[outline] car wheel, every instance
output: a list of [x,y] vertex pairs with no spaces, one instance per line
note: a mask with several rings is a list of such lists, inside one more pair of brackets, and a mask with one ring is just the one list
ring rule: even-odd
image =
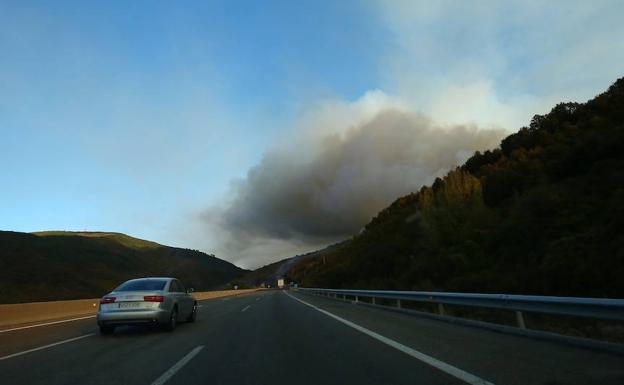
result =
[[193,306],[192,311],[188,318],[187,317],[187,322],[193,322],[196,320],[197,312],[197,303],[194,303]]
[[175,306],[170,315],[170,318],[168,323],[166,326],[166,330],[168,331],[172,331],[176,328],[177,324],[177,316],[178,318],[177,306],[176,308]]
[[99,325],[100,334],[105,335],[110,335],[114,333],[115,326],[107,326],[101,325],[100,327]]

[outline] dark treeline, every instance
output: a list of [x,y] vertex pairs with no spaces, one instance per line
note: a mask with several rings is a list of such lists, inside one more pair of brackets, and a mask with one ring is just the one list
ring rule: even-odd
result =
[[536,115],[528,126],[505,138],[498,149],[475,154],[462,166],[450,172],[431,186],[397,200],[373,219],[361,234],[321,257],[304,261],[290,271],[290,275],[305,286],[513,293],[608,297],[624,297],[624,160],[624,78],[619,80],[604,93],[584,104],[562,102],[546,115]]

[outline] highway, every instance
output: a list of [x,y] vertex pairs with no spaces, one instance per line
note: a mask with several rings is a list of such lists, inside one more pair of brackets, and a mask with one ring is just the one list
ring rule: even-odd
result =
[[4,332],[0,331],[0,384],[228,384],[375,384],[524,384],[559,385],[624,384],[624,357],[607,353],[450,323],[292,292],[261,291],[241,296],[200,301],[197,323],[182,323],[173,333],[134,327],[121,327],[111,336],[99,336],[94,318]]

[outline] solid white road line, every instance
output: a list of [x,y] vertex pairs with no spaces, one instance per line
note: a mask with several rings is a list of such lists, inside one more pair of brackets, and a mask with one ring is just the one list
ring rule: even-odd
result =
[[12,358],[33,352],[45,349],[59,345],[90,337],[97,333],[91,333],[86,335],[85,335],[65,340],[46,345],[39,347],[20,352],[9,355],[2,357],[0,357],[0,361]]
[[187,354],[181,359],[173,366],[165,372],[157,379],[150,385],[161,385],[165,383],[178,371],[186,364],[205,347],[201,345],[196,347]]
[[1,333],[20,330],[31,328],[44,326],[63,323],[68,322],[86,319],[93,318],[96,316],[94,315],[90,315],[92,316],[87,316],[69,319],[50,322],[39,324],[20,327],[12,328],[10,329],[0,330],[0,334]]
[[241,310],[241,312],[245,312],[247,310],[251,307],[251,305],[247,305],[246,307]]
[[494,384],[474,375],[437,359],[415,350],[398,342],[356,324],[317,307],[298,298],[284,291],[284,293],[293,299],[318,311],[346,325],[371,337],[381,342],[415,358],[444,372],[469,384],[474,385],[494,385]]

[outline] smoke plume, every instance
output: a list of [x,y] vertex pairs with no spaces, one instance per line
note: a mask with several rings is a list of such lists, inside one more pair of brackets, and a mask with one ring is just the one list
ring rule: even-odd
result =
[[[349,127],[315,127],[313,118],[306,120],[306,133],[266,154],[258,165],[250,169],[245,179],[233,182],[230,199],[222,208],[210,208],[203,216],[218,234],[228,259],[244,266],[254,267],[337,241],[354,235],[379,211],[401,196],[417,190],[466,160],[474,151],[492,148],[498,144],[504,132],[498,129],[479,129],[474,125],[441,126],[424,116],[410,111],[384,98],[380,102],[371,104],[370,97],[343,108],[324,110],[316,120],[318,124],[331,125],[331,114],[336,113],[336,120]],[[349,119],[345,119],[344,114],[357,114]]]

